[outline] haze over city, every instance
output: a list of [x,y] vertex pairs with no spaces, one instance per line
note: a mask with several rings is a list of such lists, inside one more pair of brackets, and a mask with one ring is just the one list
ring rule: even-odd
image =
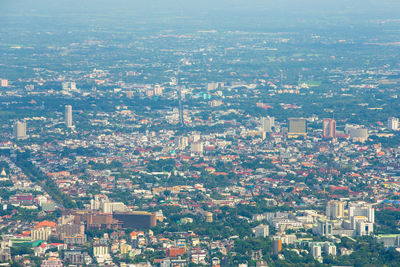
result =
[[400,2],[396,0],[346,0],[328,1],[306,0],[202,0],[153,0],[149,1],[127,0],[36,0],[2,0],[0,8],[0,266],[157,266],[161,267],[222,266],[400,266]]

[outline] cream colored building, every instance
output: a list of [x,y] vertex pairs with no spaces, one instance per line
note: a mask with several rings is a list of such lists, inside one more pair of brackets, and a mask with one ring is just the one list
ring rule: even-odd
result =
[[120,254],[125,255],[123,254],[128,254],[131,249],[132,249],[131,245],[124,243],[125,244],[120,244]]
[[333,200],[328,202],[326,208],[326,216],[331,219],[335,219],[342,218],[344,217],[344,213],[345,203],[346,202]]
[[106,245],[94,245],[93,248],[93,254],[95,257],[102,256],[109,254],[109,247]]
[[43,228],[33,229],[31,232],[31,239],[35,241],[37,240],[41,240],[43,241],[48,240],[52,232],[52,228],[50,227],[41,227]]

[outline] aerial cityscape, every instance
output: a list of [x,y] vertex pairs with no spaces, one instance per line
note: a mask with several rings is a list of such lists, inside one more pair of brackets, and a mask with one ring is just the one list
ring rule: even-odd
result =
[[0,3],[0,207],[0,266],[138,266],[180,267],[203,266],[219,267],[314,266],[400,266],[400,2],[392,0],[340,0],[330,3],[314,0],[294,1],[195,0],[113,1],[99,0],[19,1],[5,0]]

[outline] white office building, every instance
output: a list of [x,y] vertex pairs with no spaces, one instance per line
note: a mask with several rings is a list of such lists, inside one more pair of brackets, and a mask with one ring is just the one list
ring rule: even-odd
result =
[[18,139],[23,139],[27,138],[26,131],[26,122],[24,121],[17,121],[14,125],[13,129],[14,135],[14,137]]
[[72,126],[72,106],[70,105],[66,105],[65,108],[65,123],[66,127],[71,128]]
[[203,142],[199,141],[195,142],[192,142],[191,145],[191,151],[192,153],[201,154],[203,153]]
[[263,132],[268,132],[268,133],[272,132],[272,129],[275,125],[275,119],[274,117],[266,116],[268,117],[263,117],[261,120],[261,127]]
[[258,225],[258,226],[254,228],[254,231],[255,237],[267,237],[269,234],[269,226],[267,225]]
[[399,119],[394,117],[390,117],[388,120],[388,127],[390,130],[394,130],[395,131],[399,130]]

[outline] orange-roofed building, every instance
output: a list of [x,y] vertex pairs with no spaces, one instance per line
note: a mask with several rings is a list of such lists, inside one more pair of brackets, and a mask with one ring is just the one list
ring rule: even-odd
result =
[[56,227],[56,223],[52,221],[41,221],[43,222],[39,222],[36,227],[36,228],[49,227],[54,228]]
[[136,239],[137,237],[137,233],[134,231],[133,230],[130,234],[131,239]]
[[183,256],[185,253],[185,248],[182,248],[172,247],[167,249],[167,257],[174,257],[174,258],[179,256]]
[[22,234],[22,236],[30,236],[31,232],[32,231],[23,231]]

